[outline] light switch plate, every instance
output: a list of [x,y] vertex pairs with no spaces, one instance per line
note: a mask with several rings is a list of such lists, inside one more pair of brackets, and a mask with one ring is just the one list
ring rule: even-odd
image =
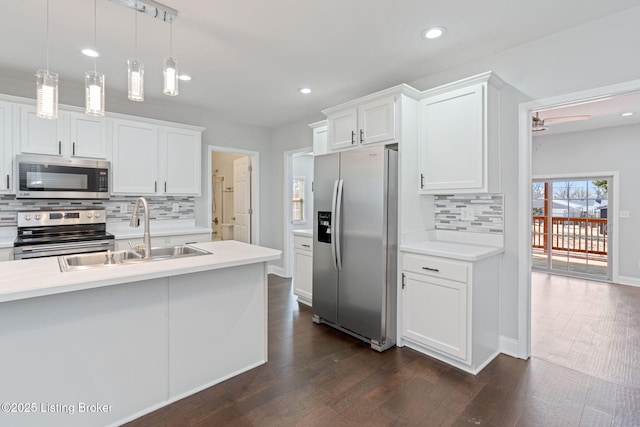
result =
[[125,214],[127,213],[127,205],[126,203],[122,203],[120,206],[120,213]]
[[173,212],[179,212],[179,203],[175,202],[177,203],[173,203]]
[[630,212],[627,210],[621,210],[619,214],[620,218],[629,218],[630,216]]

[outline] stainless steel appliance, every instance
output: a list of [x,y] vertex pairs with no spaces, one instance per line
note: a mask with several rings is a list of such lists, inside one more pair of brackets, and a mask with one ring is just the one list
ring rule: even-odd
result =
[[18,170],[18,186],[16,198],[33,198],[96,199],[109,199],[110,162],[101,160],[77,159],[68,159],[55,156],[37,155],[18,155],[16,158]]
[[14,242],[14,248],[13,252],[15,260],[63,255],[113,250],[115,247],[114,236],[106,231],[106,214],[104,209],[75,209],[73,210],[54,210],[22,211],[18,213],[18,222],[17,237]]
[[395,345],[396,333],[397,217],[397,148],[379,146],[317,156],[314,160],[314,226],[313,259],[313,293],[312,302],[314,323],[325,323],[370,343],[373,349],[383,351]]

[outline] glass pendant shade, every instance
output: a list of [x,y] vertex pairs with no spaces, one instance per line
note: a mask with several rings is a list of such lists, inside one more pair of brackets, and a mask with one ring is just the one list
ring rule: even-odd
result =
[[36,96],[37,106],[37,117],[48,119],[57,119],[58,115],[58,74],[50,72],[47,70],[38,70],[36,73],[37,92]]
[[135,59],[128,59],[128,96],[129,100],[140,102],[144,101],[144,68],[143,63]]
[[164,74],[164,87],[163,92],[165,95],[174,96],[178,95],[178,76],[177,61],[172,57],[165,58],[163,74]]
[[85,113],[94,116],[105,116],[105,78],[104,74],[93,71],[89,71],[85,73]]

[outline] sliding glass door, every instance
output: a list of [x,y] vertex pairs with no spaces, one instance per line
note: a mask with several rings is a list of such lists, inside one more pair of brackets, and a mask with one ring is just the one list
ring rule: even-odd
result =
[[610,276],[608,206],[608,185],[611,178],[594,177],[569,180],[563,179],[535,180],[532,185],[532,268],[545,271],[608,280]]

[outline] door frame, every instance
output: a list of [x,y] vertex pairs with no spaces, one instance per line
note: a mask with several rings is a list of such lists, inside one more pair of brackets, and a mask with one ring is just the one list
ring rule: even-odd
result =
[[[532,243],[530,222],[531,210],[532,158],[532,128],[531,117],[535,111],[543,109],[557,108],[580,102],[590,102],[640,91],[640,80],[634,80],[628,82],[577,92],[562,95],[519,104],[518,127],[519,131],[518,140],[519,159],[518,186],[519,197],[518,204],[518,217],[520,221],[528,221],[520,224],[518,231],[518,337],[517,341],[518,351],[517,357],[528,359],[531,355],[531,247]],[[619,273],[615,267],[612,271],[612,280],[616,282]],[[612,195],[615,205],[619,203],[617,195]],[[614,236],[619,235],[618,230],[614,229]],[[613,227],[617,227],[619,221],[615,221]],[[617,213],[618,206],[614,206]]]
[[[605,281],[619,282],[618,241],[618,222],[619,204],[617,195],[619,182],[619,171],[600,171],[602,172],[586,173],[554,174],[552,175],[533,175],[531,178],[532,182],[535,180],[554,180],[563,181],[578,180],[592,178],[609,178],[608,189],[608,204],[611,215],[608,215],[607,227],[612,230],[607,235],[607,242],[608,252],[607,257],[608,267],[608,275],[612,277]],[[603,278],[574,275],[567,273],[568,276],[577,277],[595,281],[599,280],[603,281]],[[564,274],[555,270],[549,269],[543,272],[553,274],[555,273]]]
[[250,157],[252,167],[251,180],[251,207],[252,211],[251,220],[251,229],[250,233],[251,239],[251,244],[260,245],[259,217],[260,213],[259,204],[259,151],[246,150],[231,147],[213,146],[209,145],[207,153],[207,169],[208,173],[207,177],[207,223],[210,226],[212,220],[211,215],[212,202],[211,187],[211,179],[213,171],[211,157],[214,152],[225,152],[246,155]]
[[[293,274],[293,255],[294,257],[292,232],[293,232],[292,224],[291,205],[292,192],[291,183],[293,176],[293,157],[298,154],[313,153],[313,146],[304,148],[300,148],[293,150],[284,151],[284,171],[283,194],[283,209],[284,213],[283,218],[284,223],[283,226],[283,263],[284,277],[290,278]],[[313,227],[313,221],[310,226]]]

